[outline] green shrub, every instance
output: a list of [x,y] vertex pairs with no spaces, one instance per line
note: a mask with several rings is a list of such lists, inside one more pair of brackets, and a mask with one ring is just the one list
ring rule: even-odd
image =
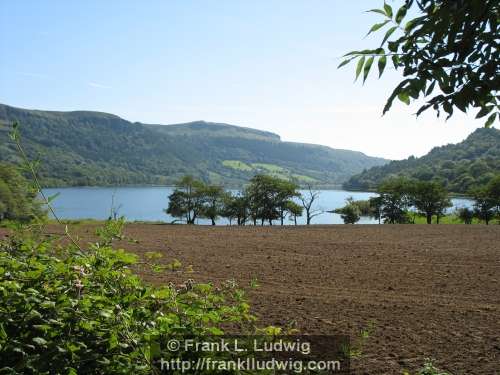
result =
[[353,205],[357,206],[359,210],[361,216],[371,216],[374,214],[374,210],[370,202],[370,200],[358,200],[356,201],[352,201]]
[[[97,232],[101,239],[82,251],[74,244],[61,246],[61,238],[44,239],[30,228],[16,231],[7,239],[0,241],[0,373],[13,374],[38,374],[42,373],[75,374],[87,373],[98,374],[151,374],[150,343],[160,337],[176,336],[191,337],[224,333],[224,327],[237,327],[240,333],[252,329],[254,318],[251,314],[243,292],[232,282],[225,282],[217,289],[211,284],[197,284],[191,281],[180,287],[171,284],[164,287],[156,287],[145,284],[130,268],[138,263],[137,256],[111,246],[112,240],[121,236],[122,220],[109,222]],[[166,273],[169,265],[155,265],[156,269]]]
[[344,222],[344,224],[354,224],[360,220],[361,212],[359,207],[351,196],[346,199],[346,206],[336,209],[332,212],[339,214]]

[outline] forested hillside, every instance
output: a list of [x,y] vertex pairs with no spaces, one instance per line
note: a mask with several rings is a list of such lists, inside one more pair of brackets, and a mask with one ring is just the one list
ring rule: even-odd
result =
[[360,152],[333,149],[322,146],[281,141],[278,135],[268,132],[225,124],[209,123],[201,121],[186,124],[170,125],[152,125],[130,122],[111,114],[84,111],[68,112],[42,111],[29,110],[0,105],[0,161],[19,162],[15,147],[8,135],[12,122],[19,121],[22,139],[28,155],[41,160],[39,172],[45,186],[92,185],[171,184],[183,175],[190,174],[207,182],[235,186],[241,185],[257,173],[265,173],[323,187],[339,186],[354,174],[368,168],[386,163],[385,159],[370,157]]
[[352,177],[343,185],[345,189],[362,190],[368,190],[375,189],[385,178],[393,176],[404,176],[416,178],[424,181],[437,180],[444,184],[448,191],[458,193],[466,193],[475,188],[483,186],[489,182],[494,175],[500,173],[500,130],[493,128],[481,128],[474,131],[464,142],[434,148],[425,156],[418,158],[413,157],[400,161],[393,161],[383,166],[374,167]]

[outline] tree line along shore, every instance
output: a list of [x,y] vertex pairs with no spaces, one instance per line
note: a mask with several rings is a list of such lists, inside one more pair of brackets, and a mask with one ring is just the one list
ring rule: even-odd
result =
[[[491,221],[500,220],[500,174],[484,186],[470,191],[469,196],[475,201],[472,208],[462,207],[450,212],[452,205],[449,194],[441,183],[434,181],[423,181],[402,177],[394,177],[384,180],[376,190],[379,195],[366,200],[356,201],[351,198],[347,199],[344,206],[326,212],[316,208],[316,203],[321,193],[309,185],[301,192],[298,184],[272,176],[259,174],[253,177],[245,188],[236,192],[226,190],[223,186],[208,184],[190,176],[185,176],[178,181],[168,199],[168,205],[164,212],[175,218],[172,223],[195,224],[198,219],[208,219],[213,226],[219,218],[224,218],[232,225],[284,225],[286,218],[297,225],[299,217],[303,216],[306,225],[313,224],[316,217],[327,212],[340,214],[345,224],[356,224],[362,216],[374,218],[380,223],[395,224],[418,223],[462,223],[469,224],[482,222],[488,225]],[[46,214],[36,192],[16,168],[6,164],[0,164],[0,222],[16,220],[27,221]],[[120,211],[112,206],[110,218],[117,219]]]

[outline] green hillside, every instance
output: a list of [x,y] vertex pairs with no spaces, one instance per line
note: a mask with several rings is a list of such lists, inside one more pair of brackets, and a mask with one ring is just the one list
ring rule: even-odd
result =
[[325,187],[339,186],[351,176],[367,168],[387,163],[385,159],[370,157],[360,152],[333,149],[323,146],[281,141],[279,136],[273,133],[231,125],[199,121],[186,124],[168,125],[153,125],[130,122],[111,114],[84,111],[64,112],[29,110],[0,105],[0,161],[19,162],[14,145],[7,135],[13,120],[19,121],[23,142],[30,157],[41,159],[40,174],[45,186],[171,184],[183,175],[190,174],[207,182],[223,184],[227,186],[240,186],[257,173],[263,172]]
[[400,161],[393,161],[383,166],[374,167],[352,177],[343,185],[345,189],[360,190],[374,190],[383,179],[393,176],[404,176],[416,178],[422,180],[440,180],[450,192],[465,193],[477,187],[483,186],[496,174],[500,173],[500,130],[493,128],[481,128],[473,132],[464,142],[434,148],[425,156],[418,158],[413,157]]

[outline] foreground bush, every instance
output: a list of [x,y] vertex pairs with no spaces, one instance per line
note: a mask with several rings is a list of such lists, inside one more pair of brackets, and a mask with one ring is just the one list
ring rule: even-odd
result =
[[[100,241],[83,250],[74,245],[60,246],[57,239],[43,239],[31,230],[14,233],[11,237],[0,242],[0,373],[11,374],[47,373],[70,374],[94,373],[109,374],[151,374],[150,343],[155,338],[174,335],[197,337],[209,334],[222,334],[225,326],[237,326],[240,331],[250,326],[253,320],[243,294],[234,284],[229,282],[216,289],[210,284],[196,284],[190,281],[181,287],[155,287],[147,285],[131,272],[130,267],[139,262],[135,255],[111,247],[113,237],[119,236],[123,222],[110,222],[99,231]],[[155,265],[156,269],[164,271],[170,266]]]

